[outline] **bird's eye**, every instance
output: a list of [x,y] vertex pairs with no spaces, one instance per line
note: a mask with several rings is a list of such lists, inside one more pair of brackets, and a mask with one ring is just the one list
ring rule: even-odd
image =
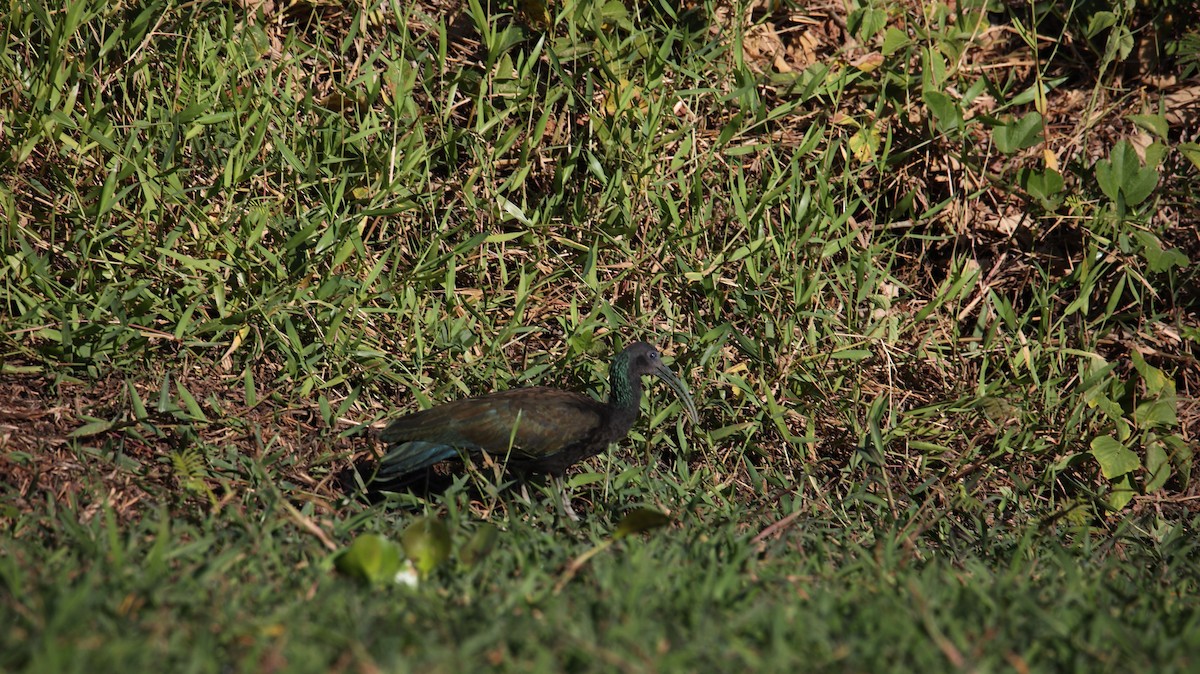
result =
[[648,357],[652,360],[658,359],[659,355],[656,351],[651,351],[648,355]]

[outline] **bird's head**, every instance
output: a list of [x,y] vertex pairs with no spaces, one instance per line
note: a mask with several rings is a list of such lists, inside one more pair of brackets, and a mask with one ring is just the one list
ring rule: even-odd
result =
[[629,378],[634,381],[644,375],[656,376],[667,384],[679,397],[693,423],[699,423],[698,413],[693,400],[686,387],[674,372],[662,362],[660,351],[655,347],[647,343],[638,341],[631,344],[621,354],[626,365]]

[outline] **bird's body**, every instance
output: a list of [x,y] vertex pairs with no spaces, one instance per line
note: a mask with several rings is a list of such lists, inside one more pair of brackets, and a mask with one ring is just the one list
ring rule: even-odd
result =
[[696,409],[683,383],[661,362],[657,349],[643,342],[635,342],[615,357],[610,375],[611,391],[606,404],[582,394],[545,387],[519,388],[447,403],[393,420],[379,435],[390,449],[380,462],[376,479],[394,480],[465,452],[475,455],[486,452],[514,472],[561,476],[572,464],[595,455],[626,436],[639,414],[643,375],[657,375],[678,393],[693,421],[697,419]]

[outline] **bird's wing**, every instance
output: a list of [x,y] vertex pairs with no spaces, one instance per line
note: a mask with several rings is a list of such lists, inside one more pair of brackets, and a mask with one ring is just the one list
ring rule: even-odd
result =
[[484,396],[450,402],[396,420],[381,433],[381,438],[388,443],[415,441],[446,444],[468,449],[480,449],[501,457],[511,454],[516,458],[535,459],[550,455],[595,433],[604,421],[604,406],[594,399],[577,393],[542,387],[535,387],[498,392]]

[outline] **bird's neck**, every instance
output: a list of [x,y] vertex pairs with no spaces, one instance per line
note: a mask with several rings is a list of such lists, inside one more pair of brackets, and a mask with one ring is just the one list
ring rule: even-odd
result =
[[615,425],[627,431],[633,424],[640,411],[640,404],[642,393],[641,377],[631,375],[627,364],[623,359],[619,359],[614,363],[610,378],[610,391],[608,405]]
[[628,369],[621,367],[613,368],[612,376],[607,380],[610,387],[608,394],[608,405],[614,412],[635,417],[642,406],[642,377],[630,377]]

